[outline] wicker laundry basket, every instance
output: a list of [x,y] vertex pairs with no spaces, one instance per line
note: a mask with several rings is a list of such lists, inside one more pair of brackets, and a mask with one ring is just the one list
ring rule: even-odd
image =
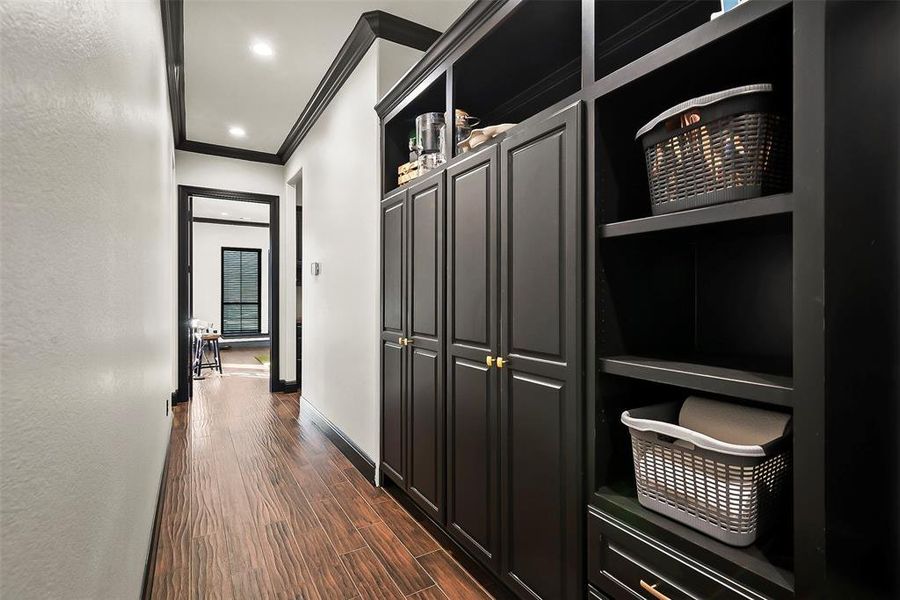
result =
[[[790,479],[791,462],[790,441],[790,417],[781,414],[698,398],[690,398],[684,403],[669,403],[625,411],[621,418],[631,433],[636,488],[640,504],[732,546],[746,546],[754,543],[771,524]],[[753,436],[755,427],[777,432],[768,442],[749,444],[729,443],[679,425],[682,410],[689,402],[702,423],[715,423],[722,413],[731,419],[723,428],[748,428],[740,437]]]
[[643,145],[649,182],[652,214],[661,214],[786,191],[790,186],[790,140],[789,121],[776,110],[772,84],[759,84],[739,87],[703,96],[681,103],[662,113],[639,130],[636,135]]

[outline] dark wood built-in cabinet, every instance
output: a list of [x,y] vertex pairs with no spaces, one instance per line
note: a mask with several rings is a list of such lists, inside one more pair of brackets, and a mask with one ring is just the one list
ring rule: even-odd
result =
[[468,156],[447,170],[447,291],[446,300],[447,332],[447,525],[449,533],[471,553],[498,572],[500,539],[499,486],[499,370],[487,365],[487,357],[499,357],[499,155],[497,146],[492,146]]
[[[381,476],[512,594],[526,599],[615,598],[897,598],[898,502],[896,439],[899,287],[896,167],[900,160],[896,135],[900,102],[900,51],[900,7],[897,3],[749,1],[711,21],[718,1],[501,0],[474,3],[376,107],[382,124],[382,197]],[[792,415],[792,468],[774,528],[749,547],[732,547],[642,506],[636,494],[631,442],[622,411],[685,398],[693,394]],[[790,133],[790,185],[776,194],[653,217],[645,159],[635,131],[665,109],[693,97],[741,85],[772,82]],[[514,128],[466,154],[446,148],[447,164],[397,188],[396,168],[408,159],[406,144],[416,114],[440,110],[451,124],[454,108]]]
[[501,520],[503,575],[523,597],[530,592],[541,598],[573,598],[583,593],[579,584],[581,500],[581,377],[580,258],[581,196],[580,191],[581,104],[577,103],[533,125],[524,125],[500,144],[500,355],[508,360],[500,375],[500,450]]

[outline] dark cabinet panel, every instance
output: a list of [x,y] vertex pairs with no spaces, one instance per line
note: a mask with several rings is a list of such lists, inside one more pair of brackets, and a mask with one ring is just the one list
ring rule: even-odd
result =
[[503,571],[506,582],[523,597],[556,598],[578,598],[583,594],[582,559],[581,429],[579,308],[581,283],[580,222],[581,103],[568,107],[536,125],[522,129],[501,143],[500,230],[500,355],[508,362],[499,370],[500,376],[500,463]]
[[443,480],[443,404],[439,391],[439,357],[435,352],[410,347],[408,351],[410,358],[409,398],[410,466],[408,488],[413,497],[433,518],[440,519],[442,506]]
[[444,426],[442,329],[443,325],[443,215],[444,199],[443,172],[423,179],[410,187],[407,197],[408,227],[408,328],[409,340],[405,350],[409,364],[408,387],[408,436],[409,466],[408,489],[412,498],[435,520],[443,522],[444,496]]
[[561,593],[565,555],[564,541],[566,529],[565,459],[563,455],[564,415],[568,391],[562,381],[520,374],[511,369],[504,373],[506,394],[501,409],[501,418],[504,425],[504,445],[502,450],[504,467],[502,483],[506,496],[503,514],[506,543],[506,571],[539,596],[546,599],[563,597]]
[[382,325],[384,330],[401,334],[404,329],[404,317],[406,289],[404,280],[405,238],[404,233],[406,217],[405,194],[401,193],[384,201],[382,207],[383,215],[382,224]]
[[498,411],[499,393],[496,369],[487,366],[486,357],[496,356],[499,344],[498,233],[498,146],[493,146],[468,156],[447,170],[447,325],[448,340],[447,401],[447,521],[449,533],[470,552],[495,571],[499,570],[499,432]]
[[565,196],[560,193],[564,176],[566,129],[560,129],[547,134],[529,144],[512,149],[506,154],[505,173],[506,192],[509,200],[504,206],[507,212],[505,228],[508,262],[503,265],[508,271],[508,306],[510,325],[510,352],[564,361],[565,308],[561,274],[567,268],[564,249],[566,234],[562,227],[565,217]]
[[381,424],[381,447],[382,467],[400,485],[405,485],[407,470],[406,431],[406,380],[405,351],[401,341],[405,332],[406,312],[406,193],[402,192],[388,197],[381,204],[382,258],[381,395],[382,399]]
[[497,461],[498,425],[496,411],[497,392],[493,371],[483,362],[476,362],[462,358],[452,360],[448,381],[448,421],[447,428],[449,460],[448,465],[448,524],[451,534],[471,552],[490,565],[497,567],[499,532]]
[[410,263],[410,336],[414,338],[429,338],[436,340],[442,319],[438,309],[439,301],[441,297],[443,273],[442,266],[442,245],[443,175],[439,174],[420,183],[410,189],[409,196],[410,226],[409,245]]
[[382,342],[382,391],[382,417],[381,421],[382,437],[382,465],[399,484],[405,483],[405,411],[403,366],[404,360],[404,348],[393,342]]
[[497,290],[496,274],[497,164],[497,147],[491,147],[452,167],[448,172],[448,328],[450,343],[477,347],[489,350],[495,341]]

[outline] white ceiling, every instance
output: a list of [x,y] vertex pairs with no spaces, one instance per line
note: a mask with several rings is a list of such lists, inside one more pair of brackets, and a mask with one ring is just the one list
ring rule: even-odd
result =
[[269,223],[269,204],[241,201],[214,199],[195,196],[192,199],[192,217],[210,218],[239,221],[264,222]]
[[[184,5],[185,99],[187,139],[272,153],[276,152],[363,12],[382,10],[442,31],[459,16],[472,0],[316,0],[273,1],[269,0],[187,0]],[[268,42],[274,48],[274,55],[266,59],[258,57],[249,50],[256,40]],[[230,126],[241,126],[246,132],[246,138],[235,138],[227,132]]]

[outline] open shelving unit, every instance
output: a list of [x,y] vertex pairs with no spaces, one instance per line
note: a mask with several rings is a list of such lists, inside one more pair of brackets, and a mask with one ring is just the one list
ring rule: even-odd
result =
[[581,90],[581,5],[577,2],[559,2],[533,1],[524,3],[481,39],[453,64],[453,108],[464,110],[481,121],[477,127],[507,123],[518,123]]
[[[782,113],[790,117],[792,102],[792,11],[789,3],[761,3],[749,14],[737,10],[709,23],[710,4],[701,2],[676,6],[672,3],[638,3],[615,14],[631,23],[615,23],[624,42],[616,50],[605,36],[597,42],[594,93],[594,182],[597,246],[595,292],[597,308],[594,464],[591,509],[615,519],[767,597],[793,597],[793,530],[790,499],[780,508],[784,515],[769,535],[750,548],[733,548],[642,507],[636,498],[630,435],[619,419],[624,410],[698,395],[792,414],[794,399],[793,364],[793,191],[652,217],[645,159],[635,131],[665,109],[688,98],[751,83],[774,83]],[[596,19],[614,8],[604,3],[595,12]]]
[[[881,481],[884,467],[871,457],[887,455],[897,437],[895,422],[877,415],[896,414],[896,270],[896,145],[885,141],[900,90],[885,80],[900,61],[884,51],[900,29],[900,12],[890,3],[751,0],[713,19],[719,0],[494,0],[474,3],[376,108],[382,121],[384,195],[397,194],[396,167],[408,160],[407,140],[417,113],[444,110],[448,127],[445,171],[468,162],[472,154],[455,153],[453,125],[454,108],[481,119],[479,127],[504,123],[519,124],[482,147],[501,145],[483,172],[503,171],[502,144],[579,102],[578,182],[584,197],[565,234],[578,237],[582,311],[572,310],[583,345],[570,359],[583,365],[584,466],[582,527],[586,557],[577,557],[571,571],[592,598],[649,597],[640,584],[643,574],[692,597],[789,598],[852,597],[863,589],[872,597],[892,597],[889,578],[870,578],[866,564],[891,572],[889,543],[871,534],[870,504],[900,532],[895,509],[900,492],[864,494],[845,484],[846,474]],[[752,547],[734,548],[641,506],[636,496],[631,441],[620,415],[627,409],[685,399],[692,394],[792,415],[792,473],[777,525]],[[635,132],[663,111],[687,99],[758,82],[773,84],[777,109],[790,127],[790,184],[771,195],[653,216],[644,152]]]

